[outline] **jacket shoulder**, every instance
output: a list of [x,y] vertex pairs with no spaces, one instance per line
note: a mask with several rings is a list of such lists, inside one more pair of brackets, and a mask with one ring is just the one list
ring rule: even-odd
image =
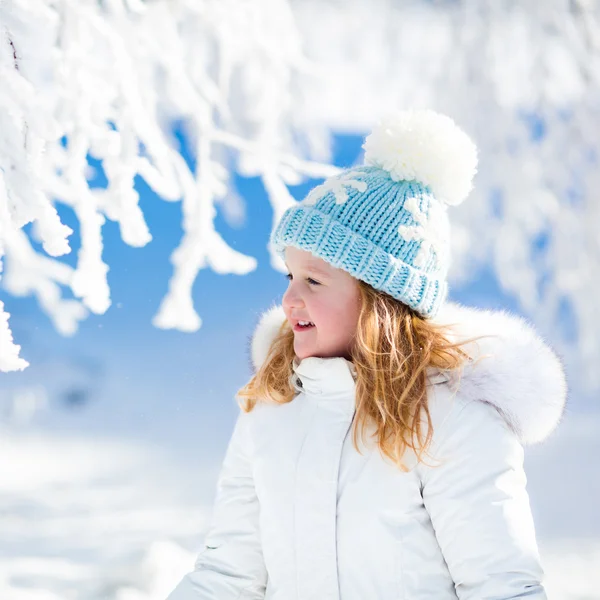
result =
[[436,459],[449,460],[473,453],[481,453],[482,456],[494,454],[516,455],[523,456],[523,445],[518,435],[507,418],[495,404],[471,397],[454,390],[450,384],[436,385],[428,397],[428,404],[433,432],[429,454]]

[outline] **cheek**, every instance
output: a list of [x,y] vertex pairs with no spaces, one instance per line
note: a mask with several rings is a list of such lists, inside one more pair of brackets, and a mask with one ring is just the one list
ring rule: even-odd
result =
[[353,312],[347,312],[344,318],[343,324],[341,324],[341,329],[344,333],[344,338],[347,340],[351,338],[355,333],[356,329],[357,321]]
[[339,312],[340,316],[339,317],[340,321],[342,321],[343,329],[346,333],[347,337],[351,337],[355,332],[357,325],[360,308],[360,298],[352,296],[346,300],[345,304]]
[[335,340],[345,341],[351,338],[355,331],[358,314],[358,310],[355,303],[347,300],[340,303],[339,299],[337,299],[325,306],[321,306],[318,312],[313,313],[320,324],[319,331],[322,335]]

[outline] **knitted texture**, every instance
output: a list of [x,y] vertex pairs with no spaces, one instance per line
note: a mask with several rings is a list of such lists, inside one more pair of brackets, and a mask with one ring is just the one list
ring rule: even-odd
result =
[[[429,111],[401,113],[401,129],[383,126],[368,137],[364,146],[367,150],[365,161],[370,164],[345,170],[315,187],[304,200],[286,210],[271,234],[271,243],[275,252],[283,259],[285,247],[289,245],[305,250],[408,305],[425,318],[434,317],[447,295],[447,275],[449,264],[450,228],[446,202],[435,196],[431,187],[421,180],[434,181],[438,189],[450,189],[448,175],[443,174],[438,182],[430,164],[447,166],[449,154],[434,154],[441,144],[410,140],[403,145],[404,127],[413,138],[418,137],[420,123],[415,121],[415,114],[421,122],[425,117],[429,129],[440,123],[446,128],[454,127],[449,136],[455,135],[466,150],[467,159],[453,171],[462,188],[452,202],[457,205],[470,188],[470,178],[475,170],[476,156],[473,144],[448,118]],[[412,169],[412,180],[398,178],[398,159],[389,170],[381,164],[389,161],[389,154],[382,156],[380,139],[386,135],[385,143],[390,145],[390,140],[402,153],[402,167],[410,166],[411,144],[418,149],[412,153],[426,166]],[[430,149],[434,159],[427,165],[424,161]],[[452,144],[445,139],[443,144],[451,150]],[[369,154],[369,143],[378,147]],[[428,177],[419,177],[425,171]]]

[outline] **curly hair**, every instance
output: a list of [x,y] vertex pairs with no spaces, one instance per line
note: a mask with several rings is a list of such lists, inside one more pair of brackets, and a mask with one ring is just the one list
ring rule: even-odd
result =
[[[407,448],[412,449],[420,462],[430,444],[433,433],[427,393],[427,369],[431,367],[444,371],[459,369],[469,357],[462,347],[469,341],[452,342],[448,325],[442,326],[422,317],[408,306],[358,279],[361,303],[357,326],[350,353],[356,372],[356,411],[353,427],[353,444],[360,453],[357,443],[359,431],[363,439],[368,425],[374,425],[377,443],[381,452],[392,460],[403,472],[408,470],[402,461]],[[285,403],[292,401],[298,393],[292,383],[294,351],[294,333],[286,319],[282,324],[269,349],[266,359],[248,383],[236,393],[241,409],[249,413],[258,402]],[[423,432],[422,415],[427,419],[426,433]]]

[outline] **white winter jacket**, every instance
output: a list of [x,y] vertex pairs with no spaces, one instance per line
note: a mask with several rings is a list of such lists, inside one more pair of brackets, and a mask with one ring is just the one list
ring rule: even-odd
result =
[[[526,323],[516,317],[448,304],[436,320],[454,324],[456,339],[491,334],[469,350],[483,358],[465,370],[460,381],[430,369],[429,405],[434,429],[432,452],[436,467],[417,464],[413,454],[406,462],[415,467],[405,474],[380,453],[374,442],[366,438],[359,454],[352,444],[351,433],[355,401],[355,366],[344,358],[306,358],[294,364],[294,378],[299,394],[285,406],[260,403],[249,413],[240,412],[221,469],[212,520],[193,572],[185,576],[167,600],[421,600],[546,599],[523,465],[523,445],[542,441],[558,424],[565,408],[566,388],[560,361]],[[258,368],[284,315],[279,305],[263,314],[252,338],[252,361]]]

